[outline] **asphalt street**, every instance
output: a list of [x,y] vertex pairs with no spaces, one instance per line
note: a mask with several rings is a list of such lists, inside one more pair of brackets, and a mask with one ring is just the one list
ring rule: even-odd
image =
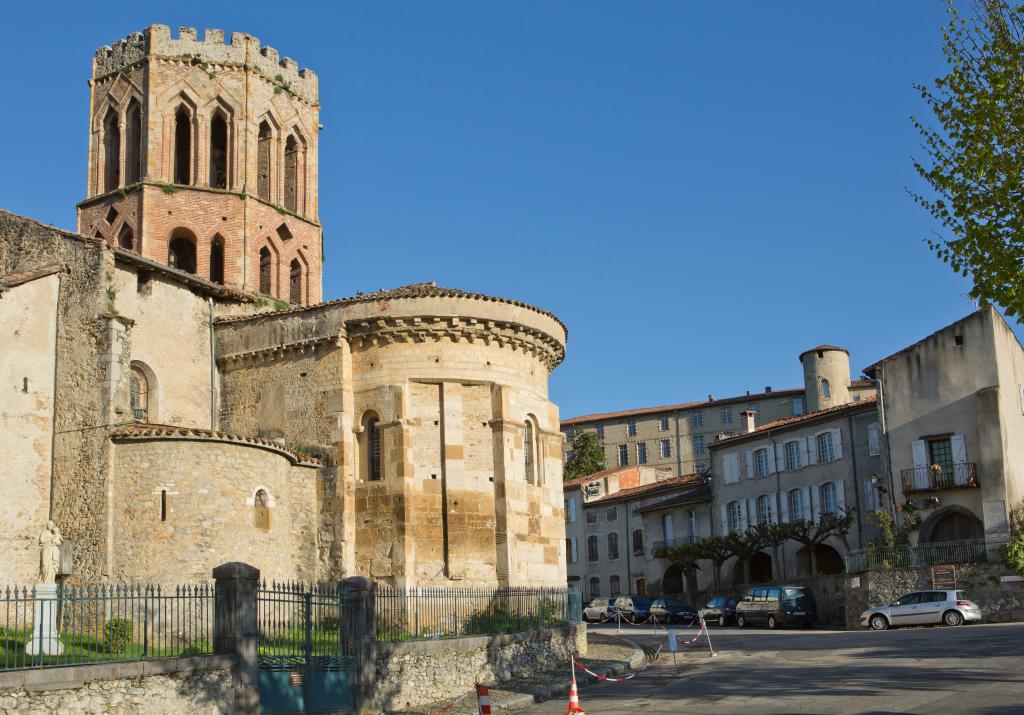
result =
[[[711,628],[710,635],[718,656],[710,659],[704,640],[688,647],[679,659],[678,675],[669,656],[664,654],[644,672],[624,683],[596,683],[580,687],[580,700],[588,715],[608,715],[644,713],[693,713],[757,715],[763,713],[914,713],[933,715],[968,713],[995,715],[1024,714],[1024,623],[945,627],[923,627],[883,631],[823,631]],[[623,627],[621,634],[639,644],[655,645],[663,640],[665,633],[644,627]],[[521,712],[539,715],[562,715],[566,709],[565,699],[539,704]],[[589,627],[615,633],[615,625]]]

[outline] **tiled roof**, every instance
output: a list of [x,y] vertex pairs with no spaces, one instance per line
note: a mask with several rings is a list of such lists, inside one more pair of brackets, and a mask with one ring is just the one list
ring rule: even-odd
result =
[[247,444],[276,451],[288,456],[293,463],[305,466],[321,466],[320,460],[290,449],[280,442],[256,436],[234,434],[201,428],[139,422],[122,426],[112,432],[111,438],[117,440],[150,439],[167,438],[165,439],[208,440]]
[[170,266],[148,259],[133,251],[122,248],[118,246],[112,246],[116,259],[160,273],[199,291],[218,298],[243,302],[255,302],[255,297],[248,293],[233,289]]
[[220,323],[234,322],[272,315],[276,316],[321,308],[326,306],[345,305],[395,300],[437,297],[446,297],[470,299],[514,305],[527,309],[550,318],[559,324],[568,335],[567,327],[554,314],[524,302],[451,288],[438,287],[432,280],[403,286],[387,290],[382,290],[324,302],[309,306],[292,308],[268,314],[249,316],[236,316],[220,318],[216,321]]
[[710,484],[701,484],[683,493],[654,503],[643,507],[637,510],[640,513],[644,513],[666,509],[689,504],[706,502],[711,500],[712,494]]
[[641,408],[612,412],[590,414],[566,419],[561,421],[562,427],[583,423],[625,417],[662,413],[688,409],[764,399],[775,397],[792,397],[804,394],[804,388],[793,388],[725,398],[684,403],[654,407]]
[[615,473],[626,471],[630,471],[639,469],[639,465],[628,465],[609,468],[587,475],[569,480],[563,481],[563,490],[574,488]]
[[707,482],[707,476],[703,474],[690,474],[662,480],[634,487],[624,489],[587,502],[585,506],[628,500],[679,488],[704,486]]
[[869,396],[857,401],[797,416],[777,420],[761,425],[751,432],[736,435],[709,443],[709,448],[717,448],[727,443],[732,444],[748,438],[755,438],[770,430],[797,425],[848,411],[873,407],[878,399],[874,396]]
[[824,344],[808,349],[800,353],[799,359],[802,361],[803,356],[809,353],[819,351],[840,351],[849,354],[848,350],[842,347]]
[[888,356],[881,359],[864,369],[865,374],[872,377],[875,370],[881,365],[907,353],[915,349],[943,332],[980,314],[987,310],[992,310],[998,313],[995,309],[990,306],[984,306],[970,314],[933,332],[920,340]]
[[61,267],[56,264],[49,264],[32,270],[7,274],[0,277],[0,289],[7,288],[12,288],[34,280],[61,272]]

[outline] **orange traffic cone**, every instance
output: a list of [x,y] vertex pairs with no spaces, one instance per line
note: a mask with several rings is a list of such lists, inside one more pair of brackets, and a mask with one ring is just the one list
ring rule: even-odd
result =
[[568,707],[564,715],[571,715],[574,713],[579,713],[585,715],[585,711],[581,706],[579,700],[577,684],[575,678],[575,672],[574,661],[572,664],[572,681],[570,690]]

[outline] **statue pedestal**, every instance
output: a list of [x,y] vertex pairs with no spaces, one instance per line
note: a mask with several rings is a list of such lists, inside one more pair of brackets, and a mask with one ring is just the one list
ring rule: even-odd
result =
[[25,645],[25,652],[30,655],[45,655],[49,656],[62,655],[63,647],[59,637],[59,628],[57,623],[58,605],[56,584],[52,583],[36,584],[34,591],[35,597],[33,611],[32,639]]

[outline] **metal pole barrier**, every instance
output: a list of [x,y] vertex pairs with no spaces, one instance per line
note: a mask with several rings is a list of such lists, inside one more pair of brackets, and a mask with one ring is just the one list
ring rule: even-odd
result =
[[703,614],[700,614],[701,627],[703,630],[709,646],[711,656],[716,658],[717,654],[714,649],[710,638],[710,634],[703,616]]
[[617,610],[616,610],[617,632],[621,634],[621,612]]

